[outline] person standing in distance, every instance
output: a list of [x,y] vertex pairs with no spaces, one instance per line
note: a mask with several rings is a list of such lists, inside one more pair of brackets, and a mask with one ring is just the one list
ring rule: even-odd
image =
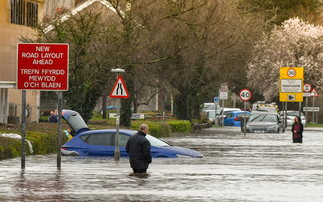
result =
[[151,146],[149,141],[145,137],[148,131],[148,125],[144,124],[141,124],[137,133],[131,136],[126,145],[126,150],[129,155],[130,165],[133,170],[134,173],[146,173],[147,170],[149,165],[152,161],[151,152]]
[[303,134],[302,136],[303,129],[303,125],[301,121],[300,117],[296,116],[291,130],[293,134],[293,143],[302,143],[302,142]]

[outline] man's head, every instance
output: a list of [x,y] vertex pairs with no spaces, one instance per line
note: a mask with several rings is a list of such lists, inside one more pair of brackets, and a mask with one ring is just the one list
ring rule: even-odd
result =
[[146,124],[141,124],[139,128],[139,130],[145,133],[146,135],[148,132],[148,125]]
[[54,111],[52,111],[51,110],[50,115],[54,115]]

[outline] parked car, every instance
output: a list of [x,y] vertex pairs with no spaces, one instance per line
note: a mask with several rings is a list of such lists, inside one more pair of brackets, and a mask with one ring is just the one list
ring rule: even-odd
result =
[[[299,116],[299,111],[293,110],[289,111],[287,111],[287,118],[286,116],[287,121],[287,125],[290,126],[294,123],[294,120],[296,116]],[[306,119],[302,112],[301,113],[301,118],[300,116],[303,125],[306,125]],[[282,116],[286,113],[284,111],[280,111],[279,113],[281,117],[282,118],[284,117]]]
[[[212,111],[212,110],[215,111],[215,104],[213,103],[206,103],[202,104],[202,112]],[[217,114],[220,114],[221,108],[217,103]]]
[[[244,121],[245,112],[243,111],[232,111],[228,113],[227,113],[226,117],[224,119],[224,126],[232,126],[241,127],[241,121]],[[248,120],[251,114],[250,112],[246,111],[246,119]]]
[[[84,121],[78,112],[70,110],[63,110],[62,115],[63,119],[68,123],[72,130],[74,137],[64,144],[61,148],[61,152],[63,156],[114,156],[115,146],[115,139],[116,129],[95,130],[91,130]],[[185,157],[189,157],[200,158],[204,156],[196,151],[182,147],[172,146],[163,141],[148,134],[147,133],[146,137],[151,144],[151,151],[152,157],[176,158]],[[119,148],[121,157],[125,157],[129,156],[125,148],[127,142],[129,138],[138,131],[132,130],[119,129]]]
[[211,120],[212,124],[216,124],[215,123],[216,114],[215,116],[215,110],[207,110],[205,116],[206,114],[206,116],[209,120],[210,122]]
[[222,108],[219,115],[217,117],[219,120],[220,125],[222,125],[222,119],[224,119],[229,112],[236,111],[241,111],[241,109],[239,108]]
[[278,113],[260,112],[253,112],[246,124],[246,132],[253,133],[284,133],[285,129],[282,121]]

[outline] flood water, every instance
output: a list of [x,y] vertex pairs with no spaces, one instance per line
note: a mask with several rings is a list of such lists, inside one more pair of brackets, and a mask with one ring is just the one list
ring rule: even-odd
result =
[[62,164],[61,171],[57,169],[57,155],[31,156],[26,157],[26,169],[21,171],[21,158],[0,161],[0,201],[312,201],[323,201],[323,131],[316,131],[305,128],[303,144],[292,144],[289,128],[284,134],[244,134],[240,132],[240,128],[224,128],[218,129],[210,128],[193,134],[164,139],[170,144],[189,148],[199,151],[205,158],[195,159],[190,158],[178,159],[154,159],[148,170],[148,176],[132,176],[128,158],[121,158],[120,162],[115,162],[113,158],[96,158],[62,157]]

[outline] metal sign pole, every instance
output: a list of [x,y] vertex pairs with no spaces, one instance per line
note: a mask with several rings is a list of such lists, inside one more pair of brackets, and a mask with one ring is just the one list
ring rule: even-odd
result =
[[63,94],[62,96],[62,91],[59,91],[58,94],[58,135],[57,152],[57,167],[59,171],[61,168],[61,144],[62,128],[62,100]]
[[21,169],[25,169],[25,140],[26,124],[26,90],[22,90],[22,132],[21,149]]
[[284,113],[285,119],[284,120],[285,128],[287,128],[287,102],[285,102],[285,115]]
[[314,98],[316,97],[313,97],[313,105],[312,118],[312,122],[314,126],[314,113],[315,115],[314,108]]
[[305,106],[306,104],[305,110],[306,108],[305,113],[305,118],[306,122],[305,123],[305,127],[307,127],[307,108],[308,104],[307,97],[305,99]]
[[224,100],[222,100],[222,117],[221,115],[222,119],[222,127],[224,127]]
[[246,136],[246,102],[244,102],[244,125],[243,123],[244,131],[244,136]]
[[115,153],[114,158],[115,156],[115,161],[119,161],[120,157],[119,142],[119,129],[120,117],[119,113],[120,109],[120,98],[117,98],[117,105],[116,114],[117,112],[116,117],[116,127],[115,144]]

